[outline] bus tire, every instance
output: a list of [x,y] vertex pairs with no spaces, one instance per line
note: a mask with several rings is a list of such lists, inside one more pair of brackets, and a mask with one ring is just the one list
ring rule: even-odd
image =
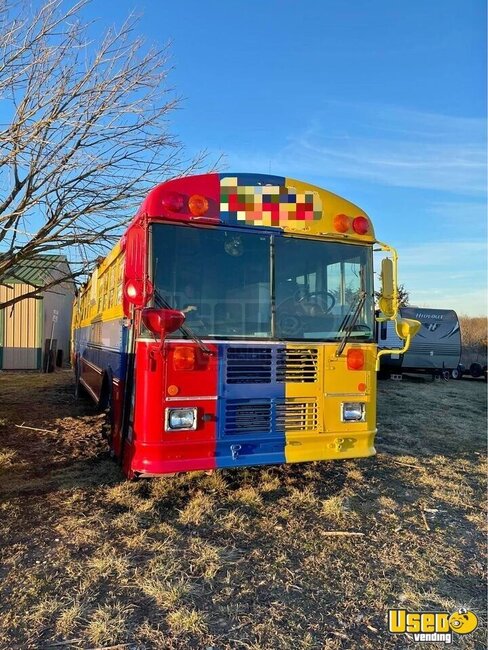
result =
[[102,390],[98,404],[98,408],[100,412],[104,412],[106,417],[105,418],[102,425],[102,436],[107,439],[111,448],[112,429],[114,420],[113,399],[112,383],[107,375],[105,375],[102,386]]
[[76,358],[74,366],[75,380],[75,384],[74,393],[75,399],[86,396],[86,391],[83,385],[80,380],[81,374],[81,370],[80,365],[79,358]]
[[472,377],[477,378],[481,377],[483,370],[481,364],[475,362],[470,365],[470,373]]
[[111,390],[110,383],[111,383],[107,374],[104,374],[102,382],[102,386],[99,399],[97,405],[98,410],[101,412],[105,411],[110,405],[111,401]]

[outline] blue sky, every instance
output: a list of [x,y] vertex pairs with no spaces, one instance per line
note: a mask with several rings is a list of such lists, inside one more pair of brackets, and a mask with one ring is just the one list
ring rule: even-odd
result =
[[455,308],[459,313],[482,314],[486,312],[486,14],[485,0],[301,0],[178,0],[160,0],[103,2],[94,0],[86,15],[98,19],[93,32],[118,22],[131,10],[141,14],[140,31],[151,42],[162,44],[172,40],[171,83],[184,99],[180,110],[173,114],[172,128],[191,153],[207,148],[211,161],[224,154],[219,170],[269,172],[312,182],[344,196],[362,207],[374,221],[377,237],[398,247],[400,255],[400,279],[410,292],[412,302],[424,306]]

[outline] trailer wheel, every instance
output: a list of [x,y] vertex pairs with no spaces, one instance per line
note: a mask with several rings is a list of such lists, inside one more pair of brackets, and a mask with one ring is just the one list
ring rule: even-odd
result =
[[470,369],[470,373],[472,377],[477,378],[481,377],[483,370],[483,369],[480,363],[475,362],[471,364]]
[[462,377],[463,373],[460,367],[458,365],[458,367],[451,370],[451,375],[452,379],[456,380],[460,380]]

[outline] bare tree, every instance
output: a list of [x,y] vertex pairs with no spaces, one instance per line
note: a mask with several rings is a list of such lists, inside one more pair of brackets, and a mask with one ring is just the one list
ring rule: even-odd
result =
[[[0,0],[0,103],[9,114],[8,124],[0,124],[0,282],[15,273],[16,266],[34,261],[39,254],[69,251],[73,278],[86,273],[95,258],[104,253],[119,233],[121,224],[132,216],[138,203],[151,186],[171,176],[187,173],[202,160],[184,161],[182,146],[168,130],[168,117],[180,102],[168,84],[168,48],[148,48],[137,34],[137,20],[131,16],[118,30],[110,29],[97,45],[88,40],[88,26],[81,16],[87,0],[66,9],[63,0],[47,0],[36,12],[20,0]],[[34,289],[29,296],[44,290],[45,286]],[[0,306],[4,308],[14,303],[13,299]]]
[[[397,286],[399,307],[406,307],[410,305],[410,300],[409,293],[405,287],[403,283]],[[376,301],[378,301],[381,296],[381,292],[377,291],[375,294]]]

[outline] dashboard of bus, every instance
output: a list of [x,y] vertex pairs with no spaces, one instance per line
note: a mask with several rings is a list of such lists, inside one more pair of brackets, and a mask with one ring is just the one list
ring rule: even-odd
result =
[[[186,323],[199,337],[216,339],[243,338],[274,340],[319,341],[337,341],[341,339],[353,312],[355,315],[347,337],[352,341],[372,341],[374,334],[374,296],[371,246],[353,244],[270,233],[256,229],[251,232],[231,228],[194,227],[166,224],[151,224],[151,277],[154,287],[153,305],[181,310],[186,316]],[[177,331],[173,336],[182,336]]]

